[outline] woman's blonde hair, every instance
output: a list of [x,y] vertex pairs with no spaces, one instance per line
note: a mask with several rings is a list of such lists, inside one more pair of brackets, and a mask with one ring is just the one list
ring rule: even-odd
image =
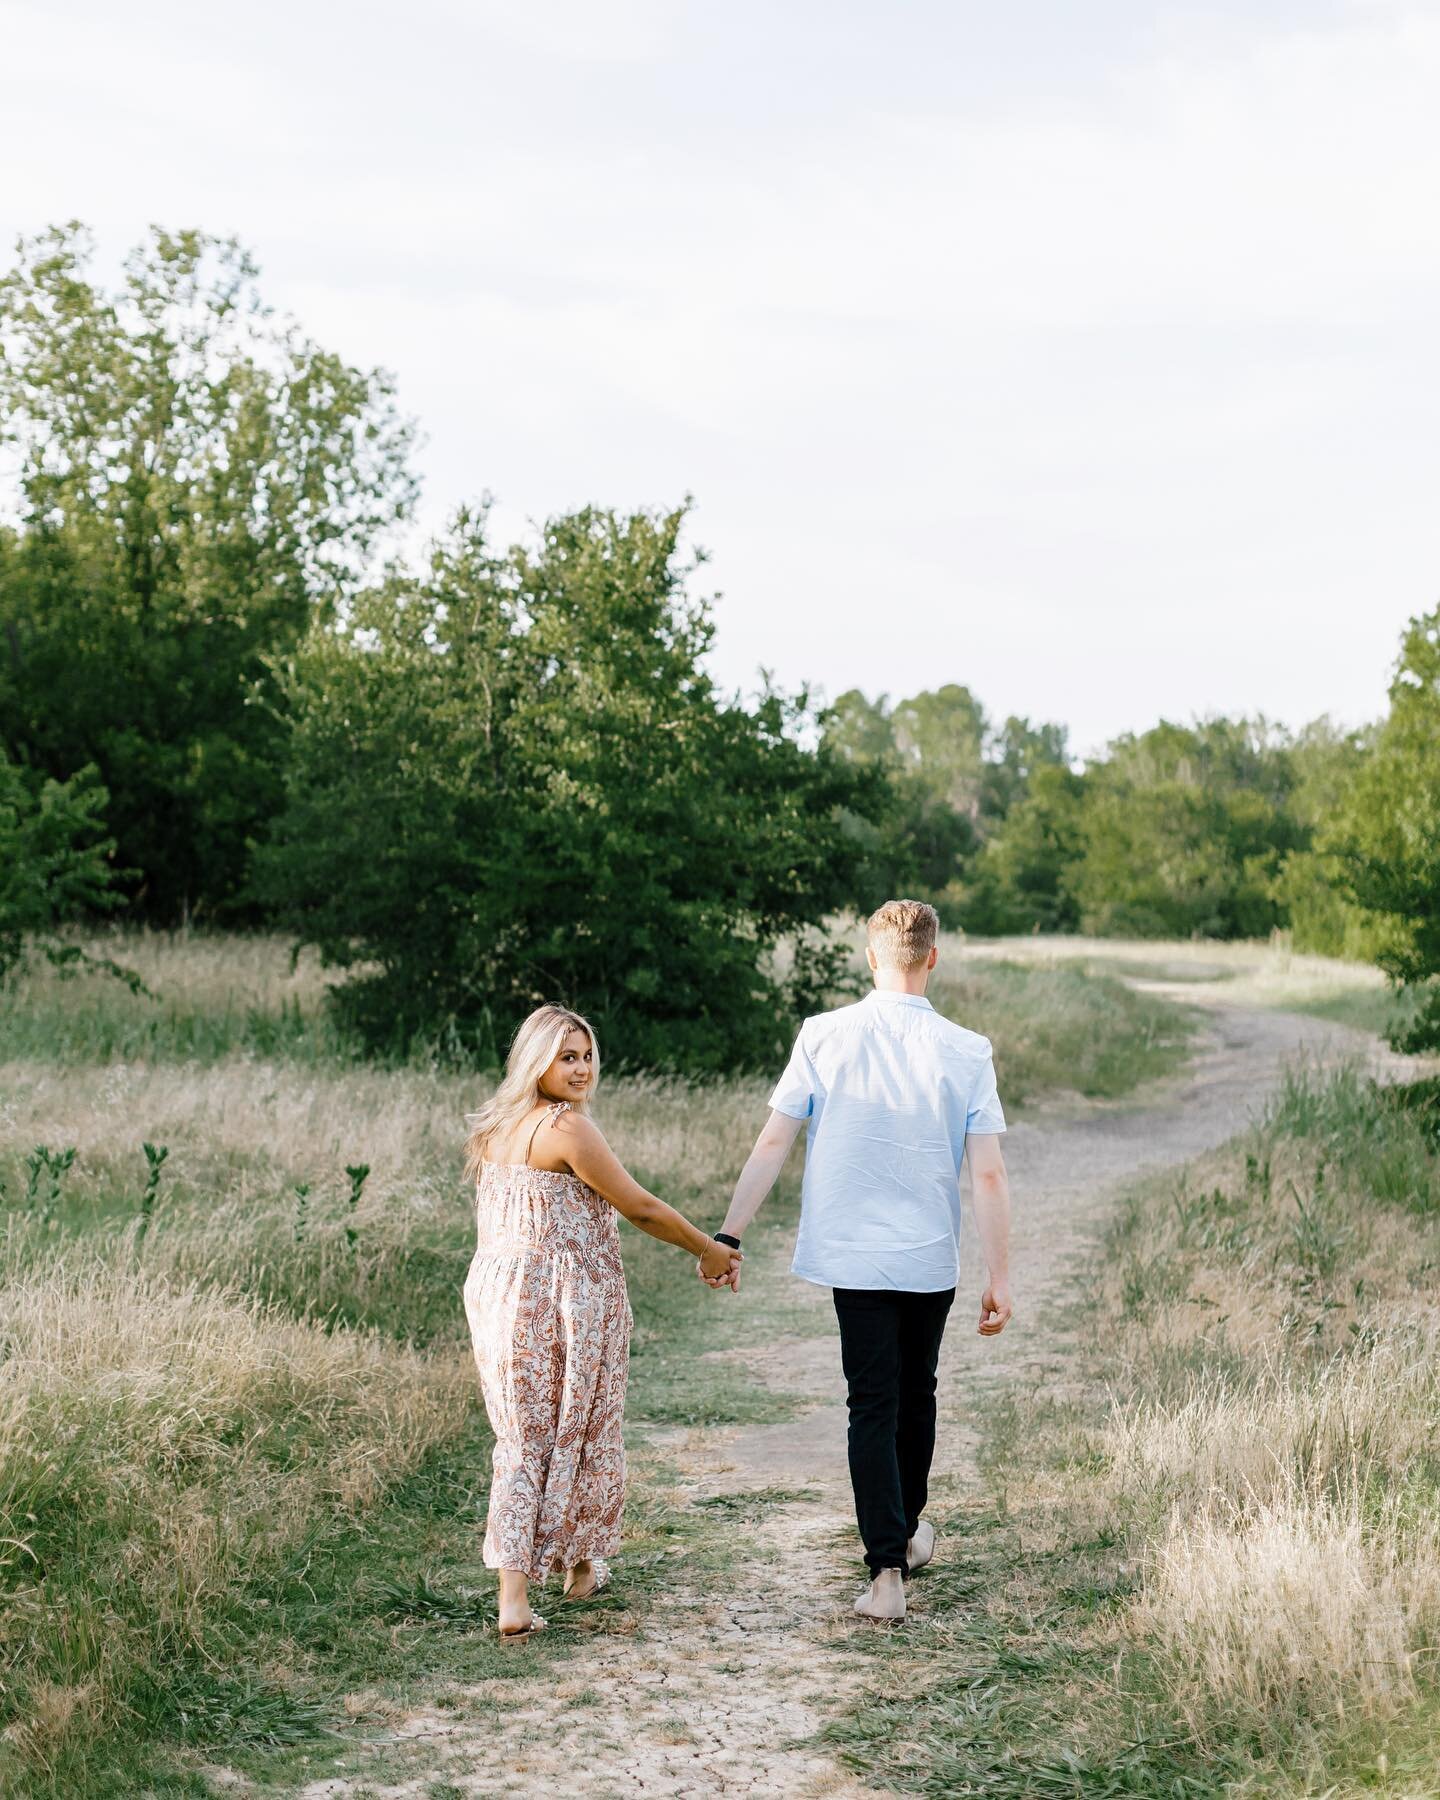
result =
[[544,1004],[533,1011],[517,1029],[507,1057],[505,1073],[494,1095],[474,1114],[467,1117],[471,1130],[465,1146],[465,1174],[477,1180],[490,1139],[504,1135],[534,1107],[539,1096],[539,1080],[559,1052],[567,1035],[578,1028],[588,1036],[592,1054],[591,1078],[583,1101],[571,1103],[583,1111],[599,1086],[600,1054],[595,1031],[580,1014],[555,1004]]

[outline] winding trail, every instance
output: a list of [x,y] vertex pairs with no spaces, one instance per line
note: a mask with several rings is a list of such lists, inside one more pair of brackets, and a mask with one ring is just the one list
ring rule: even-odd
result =
[[[418,1737],[428,1746],[422,1768],[398,1781],[334,1778],[307,1785],[304,1800],[433,1794],[687,1797],[855,1795],[872,1792],[806,1742],[855,1689],[862,1667],[844,1648],[849,1633],[872,1630],[848,1610],[862,1578],[846,1469],[844,1395],[829,1295],[813,1293],[816,1334],[728,1352],[768,1385],[805,1398],[807,1410],[784,1424],[657,1434],[692,1497],[773,1489],[799,1494],[772,1507],[755,1531],[766,1554],[722,1605],[676,1586],[658,1604],[641,1637],[597,1636],[561,1666],[551,1687],[489,1683],[505,1711],[483,1725],[440,1713],[419,1713],[395,1728],[390,1743]],[[1058,1302],[1071,1298],[1117,1185],[1209,1151],[1242,1130],[1278,1080],[1284,1062],[1302,1051],[1320,1061],[1357,1056],[1379,1072],[1398,1075],[1409,1066],[1354,1029],[1286,1013],[1229,1008],[1207,1001],[1205,1025],[1187,1068],[1121,1103],[1057,1102],[1012,1127],[1005,1144],[1014,1198],[1013,1285],[1020,1310],[1003,1338],[987,1343],[972,1331],[979,1284],[964,1273],[943,1356],[935,1487],[953,1492],[974,1478],[974,1437],[966,1422],[966,1398],[979,1382],[1064,1383],[1068,1347],[1054,1323]],[[793,1279],[778,1265],[746,1276],[757,1287]],[[1185,987],[1138,984],[1194,1004]],[[923,1584],[918,1584],[914,1612],[923,1621]]]

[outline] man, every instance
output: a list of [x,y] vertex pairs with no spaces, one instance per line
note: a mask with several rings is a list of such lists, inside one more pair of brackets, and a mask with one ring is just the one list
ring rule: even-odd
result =
[[1013,1312],[1008,1277],[1009,1193],[998,1137],[1005,1130],[988,1039],[942,1019],[924,996],[937,957],[938,915],[925,903],[892,899],[868,921],[867,957],[875,988],[863,1001],[806,1020],[770,1104],[772,1110],[736,1186],[719,1240],[735,1247],[770,1191],[803,1122],[808,1128],[801,1217],[792,1272],[833,1291],[848,1391],[848,1457],[859,1528],[871,1577],[854,1610],[871,1618],[895,1622],[905,1617],[904,1579],[934,1555],[935,1529],[922,1516],[934,1446],[936,1373],[943,1331],[958,1280],[961,1157],[969,1155],[975,1221],[988,1269],[977,1328],[983,1337],[1000,1334]]

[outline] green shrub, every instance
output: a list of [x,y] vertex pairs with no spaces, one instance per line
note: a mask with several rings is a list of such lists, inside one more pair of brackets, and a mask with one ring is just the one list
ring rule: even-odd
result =
[[[701,669],[713,633],[707,604],[688,595],[676,552],[684,513],[624,518],[588,511],[550,522],[538,550],[491,554],[479,518],[462,516],[423,580],[400,577],[357,601],[345,632],[312,632],[286,679],[294,726],[287,807],[263,862],[263,889],[285,925],[351,977],[335,996],[341,1016],[373,1046],[402,1050],[419,1037],[494,1063],[522,1016],[542,1000],[561,1000],[592,1016],[608,1054],[635,1065],[701,1072],[770,1064],[785,1046],[795,1019],[838,983],[840,954],[823,937],[826,917],[851,903],[853,846],[841,821],[883,806],[883,778],[802,741],[813,720],[807,702],[766,691],[752,711],[724,698]],[[768,956],[783,936],[799,944],[783,981]]]
[[1331,826],[1324,846],[1341,863],[1355,901],[1384,920],[1389,934],[1375,955],[1382,969],[1414,991],[1420,1003],[1395,1038],[1399,1048],[1418,1051],[1440,1047],[1440,611],[1411,621],[1390,693],[1390,713],[1378,731],[1372,751],[1346,792],[1344,807]]
[[103,911],[119,903],[112,891],[111,841],[105,835],[102,817],[107,797],[90,768],[63,782],[33,778],[9,760],[0,747],[0,983],[18,968],[28,944],[40,947],[55,964],[96,963],[73,944],[63,944],[56,934],[60,926],[85,912]]

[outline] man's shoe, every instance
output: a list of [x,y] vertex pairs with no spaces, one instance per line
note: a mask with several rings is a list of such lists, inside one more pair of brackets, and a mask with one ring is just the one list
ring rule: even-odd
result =
[[929,1521],[922,1518],[917,1524],[915,1535],[909,1541],[907,1547],[907,1565],[911,1574],[927,1565],[933,1558],[936,1541],[936,1531]]
[[884,1569],[874,1578],[853,1604],[855,1612],[864,1617],[881,1622],[896,1623],[903,1621],[906,1613],[906,1605],[902,1573],[899,1569]]

